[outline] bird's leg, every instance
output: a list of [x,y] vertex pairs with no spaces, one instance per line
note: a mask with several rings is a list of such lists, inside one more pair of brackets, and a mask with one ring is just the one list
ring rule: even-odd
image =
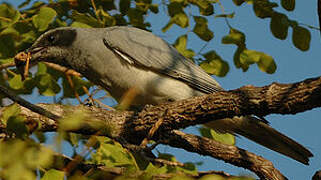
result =
[[75,97],[76,97],[80,104],[84,104],[83,103],[80,98],[79,95],[76,90],[74,86],[74,84],[72,80],[70,75],[66,73],[65,74],[66,78],[70,86],[74,92]]
[[139,91],[136,87],[132,87],[125,93],[124,94],[121,99],[118,105],[118,109],[121,110],[127,110],[130,106],[131,108],[132,103],[135,98],[139,93]]

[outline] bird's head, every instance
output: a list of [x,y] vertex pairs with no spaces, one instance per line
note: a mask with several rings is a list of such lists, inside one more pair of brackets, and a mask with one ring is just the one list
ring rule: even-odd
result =
[[70,50],[74,41],[75,41],[77,34],[76,29],[67,27],[59,28],[51,30],[41,35],[35,42],[32,46],[24,51],[19,53],[15,56],[15,60],[16,66],[22,77],[23,80],[26,73],[25,68],[26,64],[30,59],[30,63],[35,63],[41,61],[51,62],[57,64],[64,66],[69,67],[68,61],[66,61],[66,57],[70,56],[71,52]]
[[62,65],[66,65],[64,61],[64,58],[69,55],[68,54],[72,44],[75,40],[77,35],[76,29],[72,28],[64,27],[66,28],[59,28],[52,30],[49,31],[40,36],[30,48],[25,51],[28,53],[30,53],[31,57],[31,61],[46,61],[51,62]]

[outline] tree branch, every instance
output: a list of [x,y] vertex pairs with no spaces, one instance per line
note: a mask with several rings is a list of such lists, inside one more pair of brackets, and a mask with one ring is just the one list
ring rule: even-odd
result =
[[[165,131],[161,131],[162,136],[154,136],[153,139],[159,143],[167,144],[171,146],[181,148],[191,152],[195,152],[203,155],[207,155],[215,158],[223,160],[234,165],[248,169],[255,173],[260,177],[264,179],[281,180],[286,179],[278,170],[274,168],[271,162],[254,154],[238,148],[234,146],[226,145],[213,140],[185,133],[176,130],[171,132]],[[82,125],[72,129],[64,129],[68,131],[91,135],[105,135],[115,139],[124,138],[126,141],[131,142],[136,138],[143,139],[150,132],[146,129],[145,134],[137,134],[130,129],[133,126],[130,121],[126,121],[125,117],[132,113],[128,112],[121,112],[109,111],[95,107],[77,106],[51,105],[47,104],[39,104],[42,108],[50,110],[59,116],[63,117],[69,113],[73,113],[78,110],[87,112]],[[26,119],[26,124],[31,127],[38,127],[37,131],[57,131],[58,126],[58,122],[45,117],[31,111],[25,108],[21,107],[21,113]],[[0,127],[0,132],[5,131],[4,127]],[[1,109],[0,114],[2,113],[3,109]],[[137,128],[142,130],[143,127]]]
[[[69,112],[73,112],[80,109],[87,112],[86,117],[81,126],[71,129],[65,129],[69,131],[87,134],[105,135],[114,138],[122,138],[131,143],[138,144],[146,137],[156,122],[161,118],[164,119],[152,138],[154,140],[193,152],[214,157],[238,166],[246,168],[252,171],[262,178],[271,179],[286,179],[283,175],[273,167],[272,163],[263,158],[239,148],[222,144],[209,139],[183,133],[174,129],[182,128],[193,125],[206,123],[215,120],[230,117],[246,115],[252,115],[263,116],[274,113],[279,114],[293,114],[305,111],[317,107],[321,107],[321,78],[319,77],[292,84],[282,84],[274,83],[268,86],[261,87],[247,86],[235,90],[220,92],[216,92],[212,94],[157,106],[146,106],[141,112],[127,111],[109,111],[93,107],[79,106],[75,107],[71,106],[40,104],[41,107],[50,111],[58,117],[63,117]],[[26,125],[32,124],[41,131],[56,131],[58,126],[57,122],[30,111],[26,108],[22,108],[22,113],[26,118]],[[0,127],[0,132],[3,132],[5,127]],[[1,92],[7,95],[11,95],[6,91]],[[186,143],[178,143],[183,140]]]

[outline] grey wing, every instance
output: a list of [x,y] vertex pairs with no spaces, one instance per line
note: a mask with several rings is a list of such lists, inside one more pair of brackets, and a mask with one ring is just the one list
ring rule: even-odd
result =
[[182,55],[172,46],[160,38],[147,31],[142,30],[130,27],[113,27],[109,28],[106,28],[106,34],[104,34],[104,44],[118,55],[129,63],[146,68],[185,82],[190,86],[195,89],[205,93],[210,93],[223,90],[218,83],[198,66],[193,63],[193,62]]

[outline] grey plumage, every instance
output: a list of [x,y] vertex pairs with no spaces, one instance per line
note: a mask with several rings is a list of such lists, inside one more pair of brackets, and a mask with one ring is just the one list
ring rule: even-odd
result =
[[[135,28],[127,27],[115,27],[95,29],[69,28],[68,27],[51,30],[45,33],[36,41],[28,51],[31,52],[33,60],[44,61],[48,61],[74,69],[82,74],[88,79],[94,83],[101,86],[110,92],[113,97],[119,102],[124,94],[131,89],[135,89],[136,95],[132,102],[133,105],[157,104],[168,101],[174,101],[223,90],[218,83],[190,60],[186,58],[165,41],[149,32]],[[275,130],[268,125],[253,117],[237,117],[230,119],[225,119],[213,121],[206,125],[220,132],[227,132],[244,136],[262,145],[292,158],[307,165],[312,153],[301,145]]]

